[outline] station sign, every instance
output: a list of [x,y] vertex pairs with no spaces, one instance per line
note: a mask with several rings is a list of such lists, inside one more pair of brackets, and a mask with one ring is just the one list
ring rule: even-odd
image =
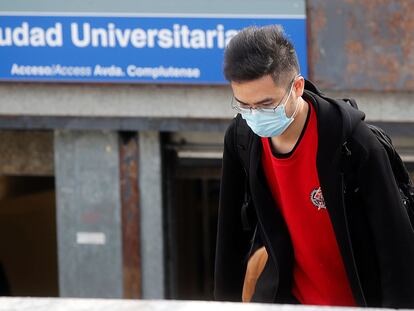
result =
[[222,71],[224,49],[229,42],[242,28],[254,25],[259,26],[275,24],[280,25],[293,43],[298,55],[302,74],[307,77],[306,26],[306,17],[302,15],[260,15],[256,16],[242,15],[188,15],[120,14],[115,15],[97,14],[38,14],[10,13],[0,12],[0,80],[10,81],[121,83],[219,84],[226,84]]

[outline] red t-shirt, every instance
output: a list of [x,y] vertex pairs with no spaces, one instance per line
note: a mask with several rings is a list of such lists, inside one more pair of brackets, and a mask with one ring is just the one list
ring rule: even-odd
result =
[[286,155],[275,155],[272,151],[270,143],[268,138],[262,138],[263,150],[262,160],[264,171],[274,199],[286,222],[293,245],[295,261],[293,275],[293,295],[303,304],[349,306],[356,306],[355,301],[353,297],[328,212],[325,205],[319,181],[316,165],[316,158],[318,142],[316,115],[313,106],[309,104],[310,109],[306,123],[298,142],[292,152]]

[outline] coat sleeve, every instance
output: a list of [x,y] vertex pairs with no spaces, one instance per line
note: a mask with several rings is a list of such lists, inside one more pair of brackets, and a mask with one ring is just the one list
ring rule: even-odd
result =
[[364,145],[366,158],[362,161],[359,172],[360,186],[368,220],[368,224],[373,234],[373,241],[377,256],[380,275],[382,302],[382,307],[401,308],[414,308],[414,232],[406,210],[400,198],[399,191],[385,150],[368,128],[363,128],[365,138]]
[[242,297],[242,292],[246,262],[245,257],[248,251],[249,240],[243,230],[241,220],[241,208],[244,194],[245,174],[236,151],[235,145],[235,133],[234,135],[235,124],[234,119],[225,134],[220,194],[216,248],[215,271],[215,284],[214,295],[216,300],[229,301],[241,301]]

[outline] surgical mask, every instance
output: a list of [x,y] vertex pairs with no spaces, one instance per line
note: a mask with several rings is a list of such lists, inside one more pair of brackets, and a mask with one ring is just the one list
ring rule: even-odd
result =
[[291,117],[287,117],[286,112],[286,104],[290,96],[292,90],[292,86],[290,91],[285,103],[281,104],[274,109],[272,109],[269,111],[265,111],[258,109],[251,109],[251,111],[247,113],[241,113],[243,119],[245,119],[248,125],[252,130],[256,134],[261,137],[269,137],[278,136],[282,134],[290,125],[293,122],[298,111],[299,105],[296,101],[296,107],[294,112]]

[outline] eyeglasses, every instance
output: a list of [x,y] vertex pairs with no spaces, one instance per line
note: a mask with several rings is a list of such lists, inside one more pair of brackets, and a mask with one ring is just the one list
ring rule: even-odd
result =
[[[277,107],[278,107],[285,104],[289,98],[293,88],[293,84],[294,84],[296,78],[300,76],[300,74],[298,74],[291,80],[287,87],[284,95],[280,101],[277,105],[273,105],[273,103],[265,104],[261,106],[263,107],[258,107],[254,108],[249,105],[240,102],[233,96],[232,95],[231,108],[243,114],[248,114],[252,113],[253,110],[266,113],[274,113]],[[285,96],[286,98],[284,101]]]

